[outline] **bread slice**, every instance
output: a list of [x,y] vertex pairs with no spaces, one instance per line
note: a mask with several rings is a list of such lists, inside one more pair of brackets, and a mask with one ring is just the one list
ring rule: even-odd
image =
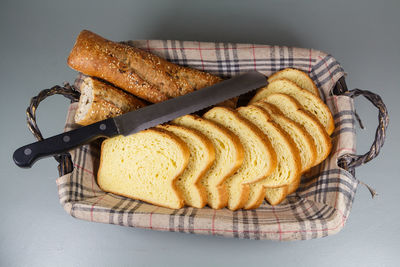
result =
[[100,165],[97,177],[98,184],[102,190],[108,192],[148,202],[157,205],[175,209],[183,207],[184,201],[176,187],[175,182],[178,177],[185,169],[189,161],[190,151],[186,144],[174,134],[158,129],[153,128],[128,136],[119,136],[107,139],[102,144],[101,150]]
[[185,204],[197,208],[203,208],[206,204],[207,197],[205,189],[200,182],[200,180],[203,176],[206,173],[213,163],[215,158],[215,154],[213,145],[209,139],[198,131],[184,127],[175,125],[161,125],[157,127],[173,133],[183,140],[187,145],[190,151],[190,156],[188,164],[184,172],[179,177],[176,182],[176,186],[183,196]]
[[90,77],[86,77],[81,84],[80,87],[81,96],[80,96],[78,108],[75,115],[75,122],[81,125],[88,125],[108,118],[117,116],[130,111],[146,106],[145,102],[111,85]]
[[244,149],[238,137],[229,130],[224,127],[209,120],[193,115],[186,115],[173,120],[173,123],[179,125],[196,130],[207,136],[214,146],[215,152],[215,160],[212,166],[204,175],[201,179],[201,183],[207,192],[207,204],[214,209],[220,209],[226,207],[228,200],[228,192],[225,180],[238,170],[243,161],[244,155]]
[[283,93],[289,95],[295,99],[300,105],[304,110],[315,116],[324,127],[329,136],[334,132],[334,121],[331,113],[329,109],[320,98],[317,97],[308,91],[304,90],[299,87],[294,83],[286,79],[277,79],[268,84],[268,86],[260,89],[250,102],[253,103],[261,99],[266,97],[271,94],[278,93]]
[[237,111],[228,108],[220,107],[215,107],[204,114],[204,118],[209,119],[222,125],[230,130],[238,136],[244,148],[244,160],[241,166],[237,172],[227,179],[226,183],[228,188],[229,195],[228,204],[228,208],[231,210],[236,210],[244,207],[248,199],[250,187],[249,183],[256,182],[266,177],[272,173],[276,166],[276,154],[268,140],[261,131],[253,124],[239,115]]
[[267,112],[259,107],[250,105],[248,106],[238,108],[239,114],[253,123],[260,129],[261,129],[268,138],[276,154],[277,160],[277,165],[274,171],[267,177],[257,182],[250,184],[250,189],[249,198],[244,207],[246,209],[250,209],[257,208],[265,197],[265,187],[288,185],[296,182],[300,179],[301,161],[297,147],[291,139],[270,117]]
[[280,204],[286,197],[289,193],[288,188],[290,187],[288,186],[282,186],[284,187],[274,188],[266,188],[265,197],[268,203],[273,206]]
[[288,95],[278,93],[280,94],[271,94],[261,100],[276,106],[286,117],[287,117],[298,123],[302,125],[303,127],[312,137],[316,146],[317,153],[315,165],[321,163],[329,154],[331,150],[331,142],[330,138],[321,123],[313,117],[308,113],[301,109],[301,108],[297,101],[292,97]]
[[317,87],[311,78],[304,72],[300,70],[291,68],[287,68],[285,69],[284,69],[274,73],[273,75],[269,76],[268,81],[270,83],[275,80],[280,79],[286,79],[291,81],[295,83],[300,87],[310,92],[319,97],[319,91]]
[[315,144],[310,134],[299,124],[283,115],[283,113],[277,108],[273,105],[262,101],[259,101],[252,104],[258,106],[265,110],[276,124],[277,124],[290,136],[296,145],[300,155],[302,168],[301,169],[301,173],[305,172],[315,165],[316,161],[316,157],[317,153]]

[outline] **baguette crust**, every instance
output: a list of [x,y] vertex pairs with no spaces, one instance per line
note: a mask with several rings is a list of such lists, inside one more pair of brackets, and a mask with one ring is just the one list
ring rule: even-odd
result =
[[[146,106],[145,102],[111,85],[90,77],[86,77],[80,85],[81,96],[78,109],[75,116],[75,122],[81,125],[87,125],[112,117],[118,116],[130,111]],[[90,93],[92,98],[90,103],[86,103],[87,99],[82,95]],[[86,111],[85,107],[89,104],[91,104]],[[86,90],[92,90],[89,92]]]
[[79,35],[73,48],[68,58],[68,65],[72,68],[87,75],[101,78],[133,94],[150,102],[155,103],[186,94],[193,91],[222,81],[222,78],[210,74],[186,67],[179,66],[157,56],[129,45],[110,41],[98,35],[84,29]]

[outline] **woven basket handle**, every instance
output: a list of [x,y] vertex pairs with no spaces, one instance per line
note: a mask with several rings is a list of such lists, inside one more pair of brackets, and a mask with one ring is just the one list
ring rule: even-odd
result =
[[[62,95],[67,98],[72,102],[77,102],[80,96],[80,92],[76,90],[74,86],[69,85],[69,84],[65,82],[63,86],[54,86],[49,89],[44,89],[36,96],[31,99],[29,106],[26,111],[27,120],[27,124],[29,129],[38,141],[40,141],[44,139],[41,132],[38,127],[36,120],[36,112],[37,108],[42,101],[48,97],[54,95]],[[72,171],[73,167],[71,158],[70,153],[66,152],[61,154],[55,155],[54,157],[59,164],[58,167],[59,176],[61,176]]]
[[[375,139],[369,151],[362,155],[357,155],[348,153],[341,156],[338,160],[338,165],[343,168],[353,173],[355,168],[364,164],[370,161],[378,155],[384,143],[386,135],[386,130],[388,126],[389,120],[388,112],[386,107],[380,96],[367,90],[356,89],[344,92],[341,94],[353,98],[357,97],[361,95],[370,101],[379,111],[378,118],[379,123],[375,135]],[[360,122],[358,116],[356,116],[359,121]],[[361,122],[360,124],[361,128],[362,126]]]

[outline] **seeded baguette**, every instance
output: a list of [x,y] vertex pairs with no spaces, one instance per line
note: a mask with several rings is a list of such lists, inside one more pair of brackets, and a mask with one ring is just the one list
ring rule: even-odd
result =
[[[101,78],[134,95],[153,103],[159,102],[185,94],[220,82],[222,78],[194,69],[177,65],[170,62],[155,55],[123,43],[113,42],[87,30],[83,30],[78,36],[75,44],[68,58],[68,65],[72,68],[87,75]],[[236,103],[231,100],[223,103],[231,106]]]

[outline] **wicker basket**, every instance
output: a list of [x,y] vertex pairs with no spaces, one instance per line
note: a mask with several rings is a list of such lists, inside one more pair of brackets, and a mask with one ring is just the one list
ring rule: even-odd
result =
[[[65,153],[55,156],[60,177],[57,181],[59,189],[60,201],[66,211],[75,217],[87,220],[156,230],[204,234],[253,239],[298,240],[317,238],[336,233],[343,228],[349,214],[356,189],[360,182],[355,177],[355,168],[370,161],[377,156],[384,143],[388,119],[387,109],[379,96],[371,92],[358,89],[348,90],[343,76],[336,81],[330,97],[344,99],[343,107],[338,107],[334,113],[336,125],[345,124],[351,135],[350,139],[355,137],[355,120],[361,122],[354,110],[352,99],[360,95],[366,97],[379,111],[378,119],[379,123],[371,149],[363,155],[335,151],[335,161],[330,168],[315,168],[303,179],[299,192],[293,194],[281,205],[274,207],[264,204],[257,210],[232,212],[225,209],[217,211],[206,208],[202,209],[186,208],[179,210],[171,210],[154,206],[140,201],[136,201],[99,191],[95,181],[96,163],[91,162],[86,173],[84,173],[85,166],[73,161],[70,153]],[[37,96],[33,97],[27,110],[28,127],[38,140],[42,141],[43,137],[36,123],[36,111],[40,102],[51,95],[60,94],[69,99],[73,108],[80,94],[73,85],[65,84],[43,90]],[[77,162],[79,155],[99,154],[98,141],[85,146],[73,151]],[[158,54],[174,62],[192,66],[190,60],[183,62],[180,56],[173,57],[173,52],[176,47],[167,45],[165,51]],[[133,44],[151,51],[157,43],[139,41]],[[295,59],[288,63],[276,64],[273,71],[286,67],[296,67]],[[72,125],[73,109],[71,107],[66,130],[77,126]],[[218,48],[216,43],[198,43],[205,47]],[[240,98],[239,104],[247,104],[249,94]],[[181,43],[181,50],[194,45],[192,42]],[[344,131],[338,131],[336,139],[338,140]],[[171,44],[176,41],[157,41]],[[323,55],[321,51],[319,57],[324,60]],[[311,52],[316,50],[310,50],[310,65],[311,63]],[[266,45],[264,49],[273,49]],[[254,60],[258,57],[253,52]],[[204,68],[204,58],[201,59]],[[368,187],[374,196],[374,191]],[[276,62],[272,56],[271,61]],[[76,174],[71,175],[75,169]],[[248,49],[254,49],[254,45]],[[277,49],[282,47],[272,47]]]

